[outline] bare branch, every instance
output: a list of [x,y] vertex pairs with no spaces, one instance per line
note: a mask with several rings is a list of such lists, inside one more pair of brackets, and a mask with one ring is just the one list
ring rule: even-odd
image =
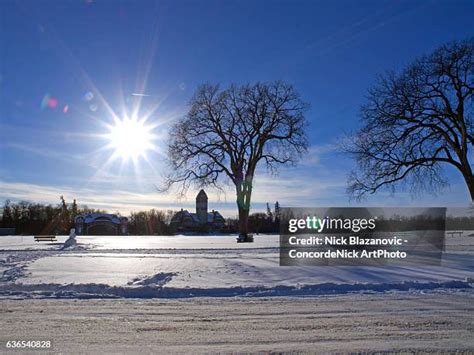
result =
[[474,198],[474,181],[471,158],[474,141],[473,109],[474,93],[474,39],[469,39],[462,42],[452,42],[442,46],[430,55],[421,57],[399,74],[388,72],[379,78],[375,86],[369,90],[366,104],[361,109],[363,127],[349,139],[350,143],[342,149],[354,156],[358,164],[358,171],[352,173],[349,179],[349,193],[354,197],[359,198],[385,188],[394,191],[398,187],[411,187],[412,191],[426,190],[435,192],[447,184],[441,174],[443,164],[448,164],[460,171],[465,180],[473,200]]

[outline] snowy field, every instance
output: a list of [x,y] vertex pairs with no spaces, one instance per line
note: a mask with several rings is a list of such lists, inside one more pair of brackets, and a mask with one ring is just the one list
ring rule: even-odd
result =
[[422,292],[443,290],[447,292],[469,292],[473,291],[474,269],[474,236],[466,232],[460,236],[446,237],[446,247],[441,266],[415,266],[357,267],[345,266],[279,267],[278,235],[256,235],[255,243],[237,244],[234,236],[77,236],[78,244],[74,250],[61,250],[62,244],[68,237],[59,235],[57,242],[35,242],[33,236],[0,236],[0,298],[166,298],[252,296],[299,296],[356,293]]
[[52,341],[51,353],[229,353],[345,353],[349,352],[446,353],[473,353],[474,317],[474,237],[465,232],[460,236],[446,238],[446,247],[441,266],[385,267],[279,267],[278,235],[259,235],[253,244],[236,244],[234,236],[126,236],[79,236],[77,246],[72,250],[61,250],[66,237],[59,237],[57,242],[35,242],[32,236],[0,236],[0,353],[19,353],[17,349],[6,349],[7,342],[13,340],[35,340]]
[[[4,344],[11,339],[38,339],[51,341],[53,353],[73,354],[176,354],[257,353],[261,354],[284,353],[299,354],[370,353],[385,354],[392,352],[407,354],[433,353],[440,354],[473,354],[474,342],[472,335],[474,330],[474,295],[462,292],[439,292],[424,294],[402,293],[378,294],[353,294],[311,297],[230,298],[156,299],[147,300],[127,299],[102,300],[98,299],[82,300],[49,299],[7,300],[0,301],[0,353],[7,353]],[[15,354],[22,353],[15,349],[10,352]]]

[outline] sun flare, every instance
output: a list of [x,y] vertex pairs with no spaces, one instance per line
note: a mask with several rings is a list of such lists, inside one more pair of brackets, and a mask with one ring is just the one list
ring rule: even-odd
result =
[[147,151],[153,148],[153,134],[151,133],[152,127],[148,127],[144,125],[144,122],[137,119],[125,118],[121,120],[116,120],[115,125],[109,127],[110,132],[107,136],[110,141],[109,146],[113,149],[115,154],[125,160],[130,158],[135,159],[139,157],[144,157]]

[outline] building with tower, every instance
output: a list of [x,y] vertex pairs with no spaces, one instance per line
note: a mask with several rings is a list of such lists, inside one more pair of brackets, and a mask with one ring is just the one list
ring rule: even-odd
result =
[[201,223],[206,222],[207,224],[208,203],[208,197],[204,190],[202,189],[201,189],[196,198],[196,214],[198,219]]
[[218,232],[225,226],[225,220],[221,214],[217,211],[213,210],[209,213],[208,208],[208,197],[204,190],[201,189],[196,197],[196,212],[192,213],[186,210],[182,209],[173,216],[170,223],[170,227],[177,233],[202,232]]

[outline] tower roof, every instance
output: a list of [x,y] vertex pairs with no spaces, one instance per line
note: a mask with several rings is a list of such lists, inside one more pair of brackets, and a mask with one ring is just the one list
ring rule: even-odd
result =
[[203,199],[207,200],[208,198],[208,197],[204,190],[202,189],[201,189],[198,194],[196,198],[196,200],[203,200]]

